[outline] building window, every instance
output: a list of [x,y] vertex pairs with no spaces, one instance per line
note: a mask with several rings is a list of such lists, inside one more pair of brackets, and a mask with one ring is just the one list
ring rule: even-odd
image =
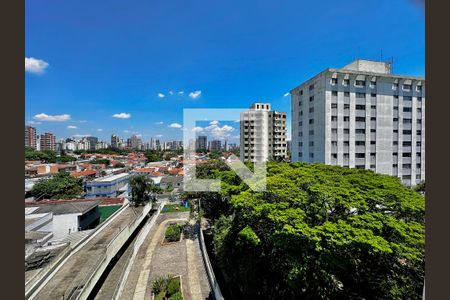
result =
[[333,97],[337,97],[338,93],[337,91],[332,91],[332,95]]
[[420,169],[421,168],[421,164],[419,163],[417,163],[416,166],[416,168]]
[[303,142],[299,142],[298,144],[300,148],[301,147],[303,146]]
[[365,141],[355,141],[355,145],[360,146],[365,146]]
[[404,152],[406,153],[402,153],[402,157],[411,157],[411,153],[409,152]]
[[299,116],[303,116],[303,111],[300,111],[299,114]]
[[338,106],[337,103],[332,103],[331,106],[332,109],[337,109]]
[[393,83],[393,90],[397,90],[399,85],[397,84],[399,83]]
[[337,134],[337,128],[332,128],[331,130],[332,134]]
[[310,141],[309,144],[310,147],[314,146],[314,141]]
[[344,141],[343,144],[345,146],[349,146],[349,141]]
[[376,129],[370,129],[371,134],[372,133],[376,133]]
[[309,86],[309,91],[315,90],[314,89],[314,84],[310,85]]
[[314,111],[314,107],[310,107],[309,109],[309,113],[315,112]]
[[410,107],[403,107],[403,112],[412,112],[412,108]]
[[422,124],[422,120],[420,119],[418,119],[416,120],[417,124]]
[[403,124],[411,124],[412,123],[412,119],[405,119],[404,117],[403,122]]
[[309,153],[309,157],[312,158],[314,158],[314,153]]
[[314,130],[309,130],[309,135],[314,135]]
[[398,100],[399,98],[399,96],[398,95],[394,95],[394,99]]
[[300,95],[303,95],[303,90],[300,90]]
[[417,108],[417,112],[420,113],[422,112],[422,108]]
[[370,120],[372,121],[376,121],[376,117],[371,117]]
[[365,98],[366,94],[364,93],[356,93],[356,98]]
[[412,143],[409,141],[405,141],[401,144],[404,146],[411,146]]
[[417,99],[420,103],[422,101],[422,97],[417,97]]
[[358,122],[365,122],[366,120],[366,118],[364,117],[355,117],[355,121]]
[[344,109],[349,109],[350,108],[350,104],[344,104]]
[[331,83],[332,85],[336,85],[338,83],[338,79],[336,78],[331,78]]
[[403,164],[403,169],[411,169],[411,164]]
[[372,169],[375,169],[376,168],[375,164],[374,164],[370,165],[371,170]]
[[412,132],[411,130],[403,130],[403,134],[405,135],[409,135],[413,133]]
[[331,120],[332,122],[337,121],[337,116],[331,116]]
[[309,124],[314,124],[314,119],[309,119]]
[[355,129],[355,133],[358,134],[365,134],[365,129]]
[[408,91],[410,91],[412,86],[409,84],[403,84],[403,90]]
[[371,109],[376,109],[376,105],[371,105]]
[[337,141],[331,141],[331,145],[333,146],[337,146]]
[[300,108],[302,105],[302,101],[298,101],[300,102],[298,104]]
[[365,153],[355,153],[355,158],[365,158]]
[[310,102],[314,101],[314,96],[311,96],[309,99]]
[[348,86],[350,84],[350,80],[348,79],[344,79],[343,81],[343,85]]
[[370,141],[371,146],[372,145],[376,145],[376,141]]
[[364,87],[365,85],[365,81],[361,80],[356,80],[355,82],[355,86],[358,87]]
[[301,121],[299,121],[299,126],[302,126],[303,122]]
[[355,105],[355,109],[358,110],[365,110],[365,105]]
[[398,145],[398,141],[393,141],[393,146],[397,146]]
[[344,92],[344,97],[350,97],[350,92]]
[[420,85],[418,85],[417,84],[416,89],[418,92],[422,91],[422,86]]
[[399,119],[397,118],[393,118],[393,122],[398,122]]
[[301,153],[300,151],[298,154],[299,157],[302,157],[303,155],[302,151]]
[[300,136],[298,137],[302,137],[303,136],[303,132],[301,130],[298,135]]
[[377,95],[373,93],[371,95],[372,98],[376,98]]
[[[349,134],[349,129],[348,128],[347,129],[344,129],[344,134]],[[344,117],[345,118],[345,117]],[[344,119],[345,120],[345,119]],[[348,121],[348,120],[347,120]]]
[[370,83],[370,87],[374,88],[375,86],[376,88],[376,81],[371,81]]
[[348,122],[349,120],[349,116],[344,116],[343,118],[344,122]]
[[421,135],[422,133],[422,131],[421,130],[417,130],[416,133],[416,135]]
[[393,164],[392,167],[394,168],[398,168],[398,164]]
[[411,179],[411,175],[403,175],[402,178],[404,180],[410,180]]
[[416,144],[416,146],[421,147],[421,141],[417,141]]
[[403,100],[406,101],[412,101],[412,97],[410,96],[403,96]]

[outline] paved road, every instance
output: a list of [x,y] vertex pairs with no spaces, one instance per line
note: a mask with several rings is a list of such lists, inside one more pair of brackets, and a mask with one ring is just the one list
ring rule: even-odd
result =
[[33,299],[43,299],[41,300],[57,299],[68,298],[69,292],[78,286],[88,275],[92,274],[93,269],[97,266],[106,250],[108,244],[120,230],[132,222],[141,214],[143,207],[128,207],[109,223],[104,228],[76,253],[71,256],[45,285],[41,289]]
[[211,292],[206,273],[203,263],[197,234],[198,226],[193,220],[187,224],[181,241],[170,244],[162,244],[166,227],[172,222],[183,223],[188,223],[189,212],[181,213],[165,213],[160,215],[157,220],[153,229],[146,238],[139,251],[132,265],[125,284],[121,298],[125,300],[131,299],[136,300],[147,299],[151,299],[151,284],[156,277],[169,274],[174,275],[181,275],[184,299],[188,300],[207,299],[212,299]]

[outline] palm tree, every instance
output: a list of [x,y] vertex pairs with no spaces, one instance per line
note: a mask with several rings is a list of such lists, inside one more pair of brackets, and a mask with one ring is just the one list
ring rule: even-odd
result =
[[160,194],[161,190],[158,186],[154,185],[152,181],[145,175],[137,175],[129,178],[129,184],[131,187],[132,202],[134,202],[135,206],[139,206],[140,204],[144,204],[150,200],[155,201],[157,200],[154,194]]

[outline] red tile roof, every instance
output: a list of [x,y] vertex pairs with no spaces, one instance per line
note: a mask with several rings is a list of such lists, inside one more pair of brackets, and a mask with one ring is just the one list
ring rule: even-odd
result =
[[95,170],[85,170],[87,171],[77,172],[72,172],[70,175],[74,177],[82,177],[96,174],[98,172]]

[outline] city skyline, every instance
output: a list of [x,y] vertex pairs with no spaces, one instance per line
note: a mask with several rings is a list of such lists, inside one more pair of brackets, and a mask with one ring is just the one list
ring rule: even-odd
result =
[[[371,59],[387,59],[394,56],[394,73],[418,76],[424,76],[424,26],[422,9],[409,0],[395,2],[383,1],[375,3],[352,2],[347,5],[328,1],[320,8],[305,2],[297,3],[289,2],[281,8],[268,1],[240,4],[241,9],[237,12],[230,3],[212,7],[210,3],[203,2],[187,5],[180,2],[131,5],[113,2],[107,11],[100,2],[90,4],[92,9],[86,13],[83,3],[64,3],[49,1],[48,5],[26,2],[26,48],[25,123],[37,128],[38,132],[53,132],[58,138],[90,135],[106,141],[113,133],[127,138],[133,134],[140,135],[144,141],[161,135],[164,140],[179,140],[182,136],[182,108],[244,108],[255,102],[270,102],[275,110],[287,112],[288,124],[287,133],[290,140],[290,103],[289,90],[331,65],[342,66],[357,57]],[[286,19],[301,18],[300,26],[293,27]],[[336,20],[351,19],[354,25],[350,28]],[[231,17],[221,21],[213,21],[224,13]],[[373,14],[375,10],[383,13]]]

